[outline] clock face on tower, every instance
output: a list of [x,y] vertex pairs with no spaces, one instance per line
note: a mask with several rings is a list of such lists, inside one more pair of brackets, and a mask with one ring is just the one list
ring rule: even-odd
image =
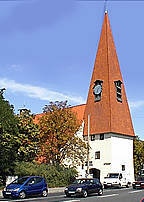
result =
[[94,88],[94,93],[95,95],[99,95],[101,93],[102,89],[101,85],[99,84],[97,84]]

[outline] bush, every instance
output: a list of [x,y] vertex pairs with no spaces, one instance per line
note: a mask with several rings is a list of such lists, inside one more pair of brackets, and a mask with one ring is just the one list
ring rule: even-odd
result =
[[27,162],[16,162],[15,171],[15,175],[17,175],[21,177],[24,176],[40,176],[45,177],[46,181],[47,181],[48,187],[58,187],[65,186],[71,184],[76,177],[77,176],[77,172],[75,168],[70,168],[62,166],[55,166],[47,164],[39,164],[35,162],[31,163]]

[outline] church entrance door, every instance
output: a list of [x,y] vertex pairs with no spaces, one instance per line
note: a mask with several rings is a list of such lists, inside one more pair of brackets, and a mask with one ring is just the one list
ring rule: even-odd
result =
[[91,175],[93,175],[93,178],[98,178],[100,181],[100,170],[95,168],[92,168],[89,170]]

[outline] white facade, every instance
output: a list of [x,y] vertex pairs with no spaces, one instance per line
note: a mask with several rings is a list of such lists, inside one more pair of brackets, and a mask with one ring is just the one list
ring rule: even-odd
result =
[[[103,182],[108,173],[113,172],[118,172],[122,173],[127,176],[130,182],[134,182],[134,176],[133,155],[133,137],[129,136],[111,133],[107,133],[102,135],[100,140],[100,134],[98,134],[92,137],[90,134],[90,139],[89,143],[91,148],[90,149],[90,164],[89,168],[92,169],[98,169],[100,172],[100,181]],[[84,166],[79,166],[78,168],[79,176],[81,177],[85,177],[87,168],[86,164],[84,162]],[[100,153],[97,157],[96,152]]]

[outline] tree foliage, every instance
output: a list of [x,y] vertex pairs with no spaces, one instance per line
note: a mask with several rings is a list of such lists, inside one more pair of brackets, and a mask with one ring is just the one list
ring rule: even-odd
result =
[[44,164],[39,164],[36,162],[17,162],[15,168],[15,175],[20,176],[29,176],[33,175],[38,176],[36,175],[45,177],[46,180],[48,184],[48,187],[54,187],[65,186],[72,183],[73,181],[77,176],[77,172],[75,168],[70,168],[62,166],[55,166],[48,164],[42,163]]
[[71,163],[77,163],[84,160],[86,152],[86,144],[76,134],[80,129],[81,124],[80,123],[77,119],[75,114],[71,111],[71,108],[67,105],[67,101],[63,102],[57,102],[59,101],[55,102],[50,102],[50,104],[45,106],[44,109],[44,115],[39,119],[40,133],[42,148],[39,158],[42,156],[42,161],[45,162],[55,164],[62,164],[64,163],[66,159],[71,161]]
[[142,141],[137,137],[134,139],[134,164],[135,176],[139,175],[140,174],[140,170],[143,168],[144,160],[144,142]]
[[3,95],[4,91],[4,89],[1,89],[0,92],[0,177],[1,175],[5,184],[5,179],[6,175],[9,175],[13,173],[14,164],[16,156],[17,145],[16,141],[16,137],[18,133],[17,122],[16,118],[14,114],[14,109],[12,105],[6,100],[5,99]]
[[18,160],[21,161],[33,161],[36,156],[39,150],[40,136],[39,126],[38,125],[34,123],[34,115],[30,113],[30,110],[26,109],[22,110],[21,110],[19,115],[17,115],[18,119],[18,128],[19,132],[17,137],[18,151]]

